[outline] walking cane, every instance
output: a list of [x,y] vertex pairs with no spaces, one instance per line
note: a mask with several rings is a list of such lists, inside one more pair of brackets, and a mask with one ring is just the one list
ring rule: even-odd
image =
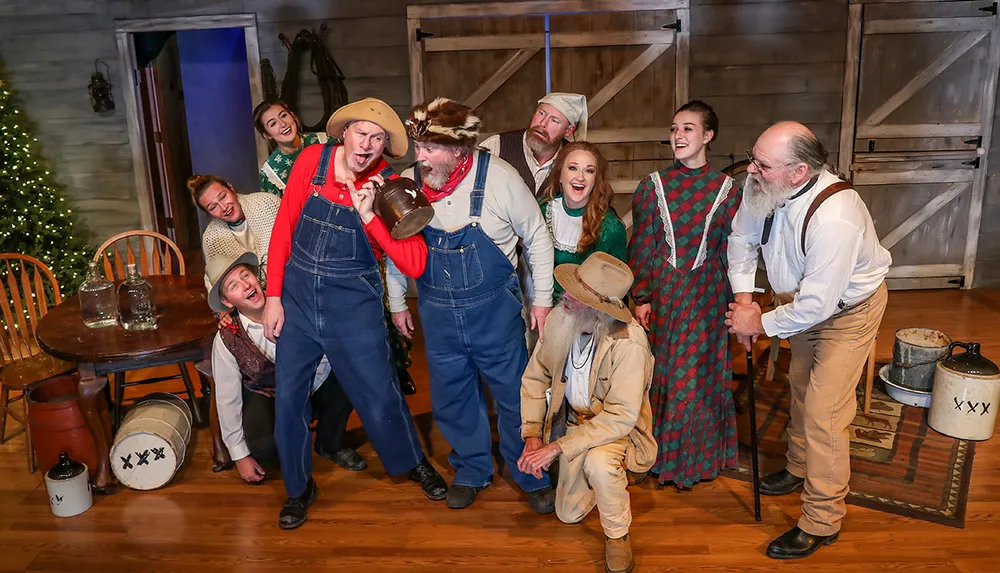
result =
[[750,434],[751,448],[752,476],[752,482],[754,498],[754,503],[755,521],[760,522],[761,518],[760,487],[760,480],[758,468],[758,444],[754,387],[755,381],[752,350],[748,350],[746,354],[748,377],[749,382],[748,387],[748,397],[749,419],[751,430]]

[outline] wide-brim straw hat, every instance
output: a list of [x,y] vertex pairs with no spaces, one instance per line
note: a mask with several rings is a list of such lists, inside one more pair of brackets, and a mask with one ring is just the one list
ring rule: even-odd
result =
[[613,317],[622,322],[631,323],[633,316],[624,301],[634,281],[633,273],[625,263],[606,253],[598,251],[592,254],[581,264],[561,264],[554,269],[554,277],[566,291],[575,298],[588,306]]
[[256,277],[259,261],[254,252],[246,252],[234,260],[223,255],[216,256],[207,262],[205,272],[211,285],[208,300],[209,305],[214,312],[227,313],[232,309],[222,303],[220,293],[223,280],[235,267],[242,265],[248,265]]
[[394,110],[387,103],[375,98],[367,98],[348,104],[338,109],[327,122],[326,131],[328,135],[339,139],[343,139],[345,127],[352,121],[368,121],[376,124],[387,132],[388,141],[385,147],[385,153],[396,159],[402,158],[408,151],[409,142],[406,131],[401,120]]

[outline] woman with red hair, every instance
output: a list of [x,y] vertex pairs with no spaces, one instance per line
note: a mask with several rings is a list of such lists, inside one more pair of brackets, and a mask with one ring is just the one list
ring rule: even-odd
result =
[[[590,143],[581,141],[565,144],[557,155],[542,195],[541,207],[554,247],[554,266],[566,263],[580,264],[595,251],[605,252],[627,263],[627,245],[625,227],[610,205],[613,190],[605,178],[607,163],[597,147]],[[558,297],[564,290],[556,279],[553,291]]]

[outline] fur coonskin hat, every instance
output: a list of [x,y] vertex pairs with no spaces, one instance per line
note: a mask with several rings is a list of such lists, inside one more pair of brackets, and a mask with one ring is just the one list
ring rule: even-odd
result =
[[431,102],[415,106],[411,111],[409,117],[406,122],[407,134],[415,141],[448,145],[468,145],[476,142],[480,120],[472,108],[450,99],[442,97],[438,97]]

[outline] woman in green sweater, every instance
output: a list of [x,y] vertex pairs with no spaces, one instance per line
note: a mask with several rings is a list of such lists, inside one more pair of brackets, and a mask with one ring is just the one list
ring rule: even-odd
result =
[[282,197],[292,167],[299,154],[309,145],[326,143],[329,137],[325,132],[311,133],[301,133],[301,123],[295,114],[281,100],[266,100],[255,108],[253,114],[254,126],[263,138],[276,146],[259,171],[260,184],[261,190]]
[[[554,266],[566,263],[580,264],[594,251],[606,252],[622,261],[627,262],[627,244],[625,227],[610,205],[613,190],[605,178],[607,163],[596,146],[588,142],[579,141],[567,144],[560,151],[555,160],[542,195],[541,207],[554,247]],[[557,280],[555,286],[555,295],[560,295],[565,291]]]

